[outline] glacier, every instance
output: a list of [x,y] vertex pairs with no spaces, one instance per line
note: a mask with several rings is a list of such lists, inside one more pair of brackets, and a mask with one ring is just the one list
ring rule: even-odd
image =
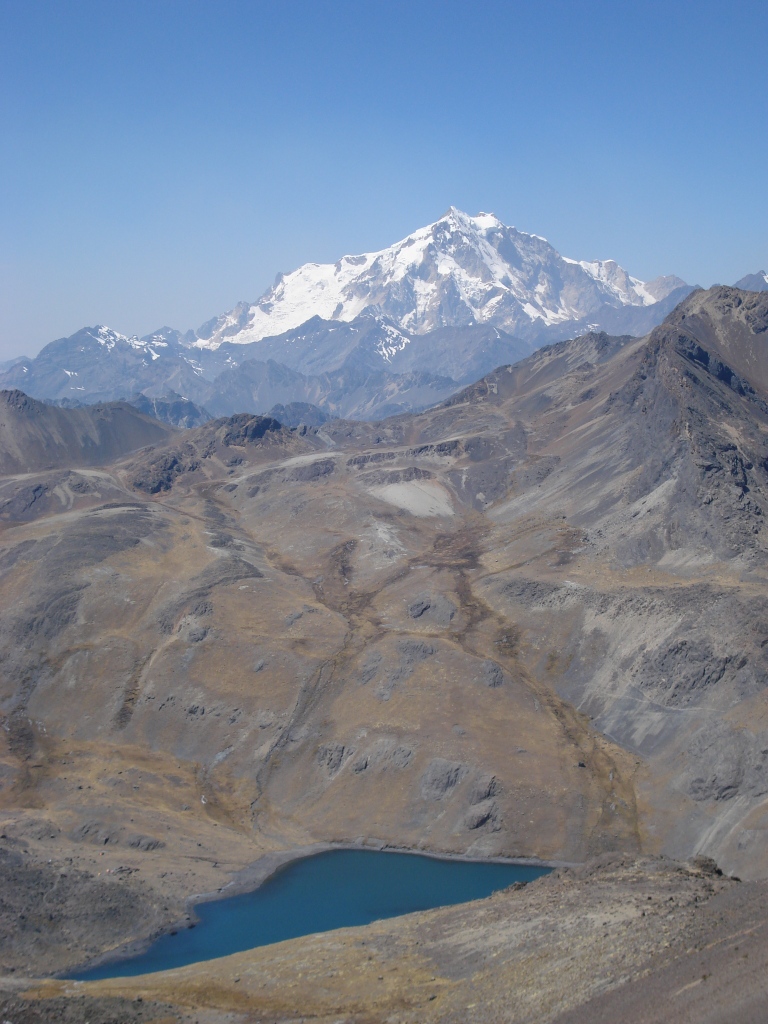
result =
[[561,256],[546,239],[505,225],[494,214],[482,213],[472,217],[452,206],[443,217],[381,251],[343,257],[334,264],[309,263],[281,276],[256,303],[242,303],[196,331],[196,347],[214,349],[226,341],[245,345],[292,331],[313,318],[350,323],[367,312],[385,317],[391,325],[413,334],[425,334],[438,328],[483,324],[498,327],[513,335],[527,334],[532,324],[547,327],[572,321],[584,321],[608,308],[653,306],[686,284],[674,275],[646,282],[634,277],[612,260],[578,261]]

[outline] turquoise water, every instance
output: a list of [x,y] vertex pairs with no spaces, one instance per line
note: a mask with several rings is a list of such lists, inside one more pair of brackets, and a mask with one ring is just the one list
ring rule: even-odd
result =
[[478,899],[518,881],[529,882],[550,870],[544,867],[437,859],[420,855],[356,850],[335,850],[300,859],[285,866],[254,891],[218,901],[198,904],[195,909],[199,924],[159,938],[145,953],[133,958],[88,970],[70,977],[81,980],[134,975],[174,968],[307,934],[358,925],[411,912]]

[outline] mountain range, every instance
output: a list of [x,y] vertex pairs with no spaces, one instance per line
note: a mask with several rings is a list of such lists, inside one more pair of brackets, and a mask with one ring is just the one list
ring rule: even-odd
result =
[[[498,367],[429,410],[370,421],[337,420],[291,428],[272,417],[241,413],[179,430],[122,401],[83,408],[52,407],[14,391],[0,394],[0,1002],[7,1020],[3,992],[29,992],[52,1012],[41,1020],[208,1020],[336,1020],[456,1022],[762,1020],[768,889],[768,293],[719,287],[693,292],[642,338],[596,332],[541,347],[516,364]],[[289,942],[156,975],[83,984],[32,981],[188,924],[190,896],[252,886],[291,858],[327,844],[579,865],[487,900]],[[655,980],[667,984],[659,1015],[649,1019],[641,990],[636,1013],[593,1012],[592,1002]],[[720,960],[736,982],[727,1014],[711,1018],[690,1002]]]
[[[316,417],[378,418],[432,406],[499,365],[516,362],[541,345],[595,329],[617,334],[645,335],[693,288],[673,275],[643,283],[612,261],[578,261],[561,256],[545,239],[507,226],[490,213],[471,217],[452,207],[442,218],[382,251],[343,258],[334,264],[307,264],[279,278],[257,303],[242,303],[191,332],[164,327],[142,338],[126,336],[100,325],[48,344],[36,358],[17,359],[0,374],[0,387],[19,388],[36,398],[71,403],[135,398],[162,399],[170,416],[180,396],[215,415],[268,412],[275,406],[312,405]],[[203,422],[207,413],[194,414],[186,407],[184,423]]]
[[[197,333],[196,346],[214,348],[226,340],[244,343],[278,335],[297,328],[315,315],[326,321],[352,322],[363,313],[380,314],[401,330],[423,335],[438,328],[487,323],[525,340],[540,339],[543,330],[567,323],[567,330],[594,320],[595,325],[611,311],[642,310],[674,297],[673,306],[688,286],[677,277],[662,277],[647,283],[631,276],[613,261],[580,261],[564,258],[543,238],[508,227],[492,214],[469,216],[453,207],[440,219],[382,251],[343,258],[333,264],[306,264],[290,274],[278,275],[274,285],[256,304],[244,304],[204,325]],[[394,336],[390,350],[404,344]]]

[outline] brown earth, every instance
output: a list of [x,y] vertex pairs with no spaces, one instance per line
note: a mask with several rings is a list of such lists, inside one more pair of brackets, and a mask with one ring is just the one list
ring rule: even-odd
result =
[[[0,902],[0,963],[21,973],[61,970],[185,920],[190,895],[218,891],[252,861],[323,843],[366,843],[452,854],[581,862],[605,852],[714,856],[725,869],[752,880],[768,875],[768,789],[766,536],[768,442],[767,299],[727,288],[692,294],[647,340],[593,335],[542,350],[521,364],[499,370],[435,410],[373,424],[338,422],[293,431],[251,415],[216,421],[130,455],[7,475],[0,482],[0,872],[22,895]],[[79,917],[76,892],[102,894],[115,913],[104,914],[97,894]]]

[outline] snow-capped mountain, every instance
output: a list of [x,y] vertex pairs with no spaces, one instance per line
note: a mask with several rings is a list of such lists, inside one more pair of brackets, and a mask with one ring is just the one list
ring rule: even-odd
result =
[[[345,257],[331,265],[307,264],[284,276],[256,303],[244,303],[186,334],[165,326],[142,338],[124,335],[100,325],[50,343],[34,359],[22,358],[0,369],[0,387],[19,388],[32,396],[64,404],[139,397],[155,412],[186,422],[192,416],[269,411],[274,404],[319,406],[322,415],[369,419],[427,407],[501,365],[521,360],[537,346],[596,330],[640,336],[651,330],[692,289],[678,278],[666,277],[643,283],[612,261],[576,261],[561,256],[545,239],[506,226],[492,214],[469,216],[452,207],[444,217],[380,252]],[[192,412],[177,401],[182,398],[204,408]]]
[[[277,404],[288,408],[298,402],[313,406],[311,417],[379,418],[436,404],[454,393],[462,384],[450,376],[450,367],[464,368],[472,379],[481,376],[487,366],[513,361],[527,354],[528,348],[496,331],[472,328],[453,336],[445,332],[415,339],[416,344],[399,355],[395,367],[386,368],[378,349],[389,342],[376,317],[367,317],[350,324],[334,324],[331,331],[317,318],[295,333],[249,345],[221,344],[216,350],[192,348],[190,338],[165,327],[144,338],[129,337],[103,326],[84,328],[73,335],[50,343],[33,359],[23,357],[0,374],[0,388],[15,389],[59,405],[74,405],[125,399],[157,418],[183,426],[204,422],[210,415],[230,415],[236,412],[267,412]],[[452,359],[446,359],[440,373],[419,369],[418,344],[431,340],[435,351],[451,350]],[[273,350],[286,356],[281,362],[273,358]]]
[[[366,312],[383,316],[393,330],[421,335],[439,328],[480,324],[496,326],[513,335],[529,338],[545,329],[576,322],[603,326],[601,318],[605,311],[652,307],[688,286],[677,277],[663,277],[647,283],[633,277],[613,261],[578,261],[561,256],[545,239],[505,225],[493,214],[470,216],[452,207],[442,218],[382,251],[341,258],[336,264],[306,264],[289,274],[279,275],[274,285],[254,304],[242,303],[198,329],[196,346],[214,349],[224,342],[251,343],[294,330],[315,316],[325,321],[351,322]],[[393,336],[394,346],[403,343]]]

